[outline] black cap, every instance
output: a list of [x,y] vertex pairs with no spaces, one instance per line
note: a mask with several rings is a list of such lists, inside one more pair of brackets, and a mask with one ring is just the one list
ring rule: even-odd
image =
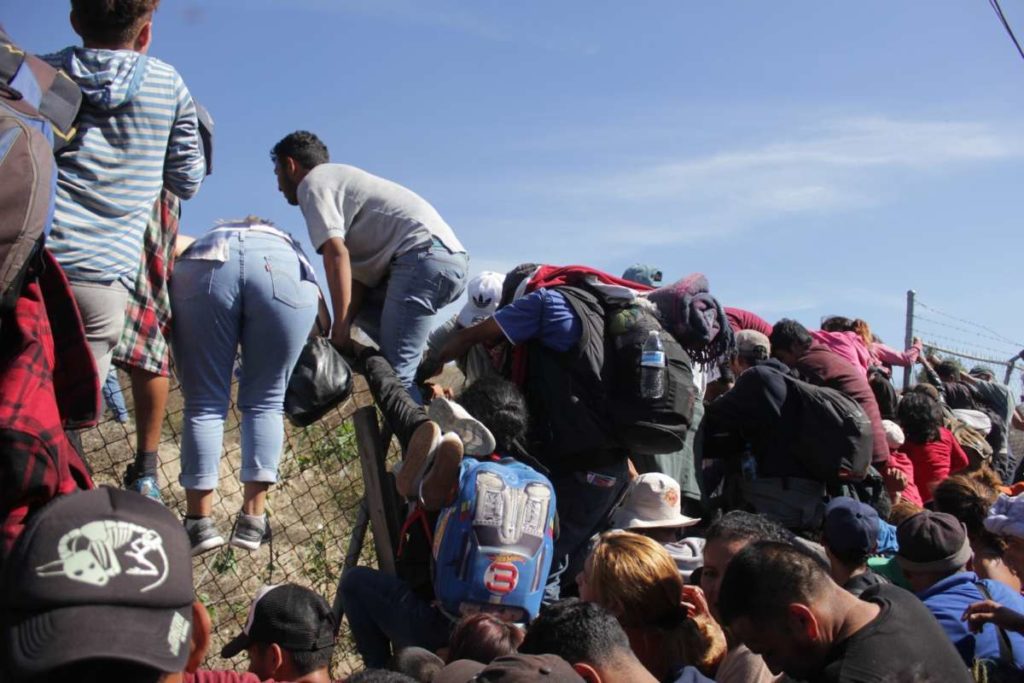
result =
[[38,512],[27,525],[0,572],[0,639],[6,664],[15,675],[30,676],[85,659],[111,659],[131,661],[166,672],[183,671],[189,654],[194,594],[190,542],[179,520],[164,506],[134,492],[104,487],[59,497]]
[[221,656],[227,658],[233,657],[254,643],[276,643],[283,649],[293,652],[304,651],[311,652],[334,646],[335,641],[336,621],[330,607],[322,597],[308,588],[293,584],[282,584],[262,587],[254,599],[242,632],[222,648]]

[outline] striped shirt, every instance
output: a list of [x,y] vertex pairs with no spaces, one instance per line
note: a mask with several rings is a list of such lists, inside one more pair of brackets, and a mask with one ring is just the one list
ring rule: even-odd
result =
[[184,200],[195,195],[206,173],[195,105],[176,69],[161,61],[130,50],[105,50],[71,47],[43,58],[69,74],[83,90],[83,103],[75,139],[57,158],[58,170],[55,219],[46,243],[72,281],[121,281],[131,289],[141,260],[143,233],[163,185]]

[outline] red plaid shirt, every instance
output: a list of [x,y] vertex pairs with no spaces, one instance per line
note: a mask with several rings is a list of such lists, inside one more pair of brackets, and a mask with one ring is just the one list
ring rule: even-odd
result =
[[64,426],[86,426],[94,423],[99,410],[98,387],[95,368],[85,343],[80,320],[63,273],[45,249],[42,256],[45,265],[39,277],[27,285],[13,312],[0,323],[0,492],[0,557],[5,556],[23,529],[29,516],[57,496],[94,487],[86,466],[65,435]]

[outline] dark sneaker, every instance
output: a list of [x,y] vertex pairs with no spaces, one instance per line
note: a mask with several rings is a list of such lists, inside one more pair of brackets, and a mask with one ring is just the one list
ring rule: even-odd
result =
[[435,455],[433,465],[424,478],[420,487],[420,500],[426,510],[431,511],[436,511],[447,505],[452,501],[457,490],[460,466],[463,456],[463,443],[457,434],[450,432],[443,435]]
[[272,534],[267,515],[255,516],[240,512],[238,513],[229,543],[233,546],[252,551],[257,550],[262,545],[270,541]]
[[494,451],[496,446],[494,437],[487,427],[470,415],[461,405],[456,402],[442,397],[433,399],[428,408],[428,416],[438,424],[442,432],[455,432],[461,440],[466,454],[478,456],[490,456]]
[[123,487],[127,490],[134,491],[152,499],[159,503],[163,504],[162,497],[156,477],[147,475],[138,476],[134,464],[129,464],[126,469],[122,479]]
[[406,449],[400,468],[396,467],[395,476],[397,490],[404,498],[415,498],[422,478],[441,440],[441,432],[437,424],[432,421],[427,421],[419,426],[414,432]]
[[226,543],[209,516],[196,519],[185,518],[184,526],[189,538],[192,550],[192,555],[196,556],[222,546]]

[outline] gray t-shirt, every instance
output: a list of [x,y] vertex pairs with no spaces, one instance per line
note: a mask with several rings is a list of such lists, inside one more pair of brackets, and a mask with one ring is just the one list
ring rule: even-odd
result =
[[329,238],[343,238],[349,251],[353,278],[370,287],[376,286],[386,274],[393,259],[410,251],[428,247],[435,237],[453,253],[466,252],[452,230],[428,202],[407,188],[349,165],[337,164],[321,164],[310,171],[297,188],[298,201],[306,221],[311,242],[318,253]]

